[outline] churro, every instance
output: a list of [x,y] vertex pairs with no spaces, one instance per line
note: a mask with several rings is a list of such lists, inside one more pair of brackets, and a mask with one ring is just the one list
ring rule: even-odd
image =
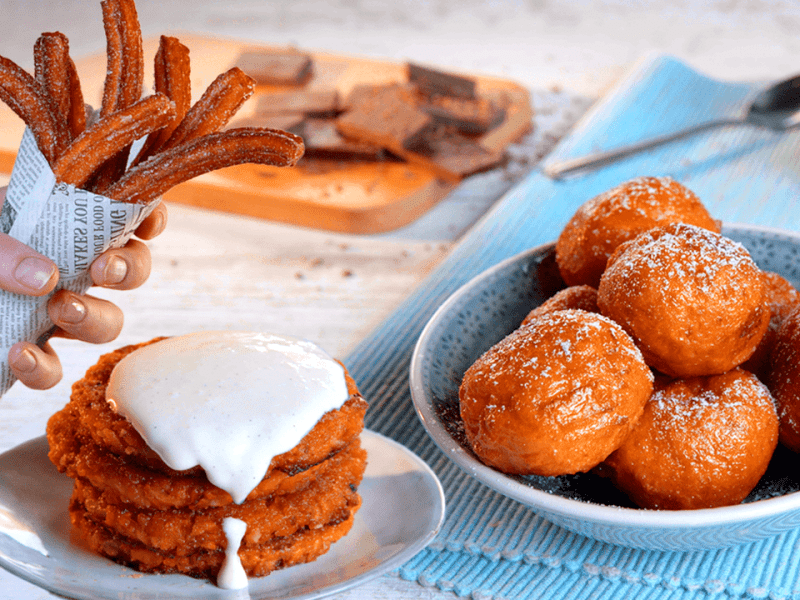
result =
[[163,146],[162,150],[168,149],[210,133],[214,133],[221,130],[255,90],[255,81],[236,66],[216,78],[210,85],[198,101],[191,107],[183,120]]
[[[108,86],[108,98],[104,89],[101,117],[130,107],[141,98],[143,78],[143,56],[141,31],[134,0],[108,0],[103,9],[106,20],[107,49],[109,69],[107,81],[113,78],[114,82]],[[127,167],[131,144],[126,144],[112,155],[95,175],[91,188],[104,188],[121,176]],[[118,60],[119,64],[114,64],[114,72],[111,65]],[[117,54],[117,45],[120,49]]]
[[66,119],[70,112],[71,99],[69,59],[69,44],[66,36],[59,32],[46,32],[39,37],[34,46],[34,78],[51,97],[57,108],[61,118]]
[[141,30],[134,0],[119,0],[121,38],[124,50],[122,57],[122,85],[118,92],[117,109],[123,109],[129,107],[140,99],[142,94],[144,63]]
[[172,102],[162,94],[156,94],[140,101],[126,109],[117,111],[102,118],[75,140],[53,166],[53,171],[58,181],[79,186],[83,185],[108,156],[113,156],[139,138],[165,125],[172,116],[174,110]]
[[70,81],[70,109],[67,115],[68,127],[72,140],[82,133],[86,129],[87,121],[87,109],[92,110],[85,103],[78,72],[74,62],[70,57],[68,64],[68,69]]
[[22,119],[32,132],[42,153],[50,164],[54,162],[69,142],[66,122],[59,116],[57,108],[52,99],[32,76],[12,61],[0,55],[0,99],[5,103]]
[[178,122],[184,118],[191,105],[191,92],[190,69],[189,49],[176,38],[167,36],[161,36],[159,48],[155,58],[155,88],[157,92],[163,93],[176,104],[176,127]]
[[302,139],[298,136],[279,130],[252,128],[238,128],[206,135],[160,153],[131,169],[120,179],[102,193],[119,201],[135,203],[147,203],[176,185],[205,173],[243,163],[253,163],[277,166],[293,166],[305,151]]
[[34,47],[34,61],[35,69],[34,78],[50,96],[58,110],[59,118],[66,120],[70,141],[81,134],[86,126],[86,110],[78,73],[74,63],[69,54],[69,42],[65,35],[59,32],[46,32],[39,37]]
[[101,117],[111,113],[116,109],[119,88],[121,84],[122,72],[122,58],[123,50],[121,34],[119,27],[119,9],[118,0],[103,0],[101,4],[106,41],[107,66],[100,112]]
[[105,81],[101,112],[101,117],[128,106],[140,99],[143,79],[143,61],[141,32],[135,5],[132,0],[105,0],[101,3],[107,44],[107,76]]
[[154,59],[155,82],[155,91],[165,94],[175,105],[175,116],[169,124],[158,131],[151,133],[134,161],[135,165],[159,150],[183,119],[191,105],[191,90],[189,49],[176,38],[167,36],[161,36],[158,50]]

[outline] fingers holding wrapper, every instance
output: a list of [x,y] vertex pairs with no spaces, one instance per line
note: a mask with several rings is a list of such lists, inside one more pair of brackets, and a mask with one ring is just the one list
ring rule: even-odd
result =
[[114,340],[120,333],[124,320],[122,310],[111,302],[88,295],[80,295],[64,290],[58,290],[48,302],[48,313],[51,320],[61,330],[56,332],[58,336],[78,339],[86,342],[98,344]]
[[11,347],[8,356],[10,368],[14,375],[25,385],[30,388],[40,390],[47,389],[54,386],[62,378],[62,368],[59,359],[48,343],[43,344],[41,348],[29,342],[19,342]]
[[42,296],[52,291],[58,280],[59,275],[56,265],[47,258],[18,241],[8,236],[0,236],[0,281],[0,288],[12,293],[36,296]]
[[147,245],[137,240],[130,239],[123,247],[107,251],[94,261],[90,269],[92,280],[95,285],[118,290],[129,290],[141,286],[147,279],[151,269],[151,255]]
[[168,218],[167,208],[165,202],[159,202],[151,213],[144,220],[135,231],[135,235],[142,240],[150,240],[156,237],[162,233],[166,227]]

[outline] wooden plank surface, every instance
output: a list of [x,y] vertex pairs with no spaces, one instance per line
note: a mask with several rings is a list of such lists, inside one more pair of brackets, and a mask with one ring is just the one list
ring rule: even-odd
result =
[[[455,187],[456,183],[443,181],[426,165],[387,161],[312,160],[303,158],[297,168],[287,169],[258,165],[242,165],[208,174],[174,188],[165,197],[168,201],[263,218],[286,223],[348,233],[375,233],[393,230],[414,220],[434,206]],[[309,52],[313,60],[313,74],[303,89],[321,92],[335,90],[342,99],[357,85],[401,82],[406,80],[406,64],[322,53]],[[215,77],[235,64],[243,52],[287,50],[245,42],[192,35],[178,35],[179,39],[190,48],[193,96],[195,101]],[[476,77],[478,93],[490,96],[503,96],[511,102],[503,122],[480,138],[481,145],[491,151],[497,151],[524,134],[530,127],[532,112],[527,90],[513,82],[496,78]],[[0,107],[0,170],[10,172],[24,125],[6,106]],[[76,61],[86,100],[94,106],[99,104],[106,65],[105,53],[101,53]],[[246,119],[254,115],[260,94],[292,89],[284,86],[259,86],[255,95],[243,108],[236,118]],[[144,82],[152,83],[152,59],[157,47],[157,39],[147,39],[144,45],[147,69]]]

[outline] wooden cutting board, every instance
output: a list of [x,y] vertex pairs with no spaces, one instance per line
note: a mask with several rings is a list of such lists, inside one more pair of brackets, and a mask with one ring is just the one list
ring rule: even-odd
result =
[[[258,217],[297,225],[349,233],[375,233],[393,230],[418,218],[449,193],[455,185],[443,181],[422,165],[397,162],[313,161],[302,159],[296,168],[279,168],[257,165],[242,165],[204,175],[174,188],[165,197],[166,201]],[[406,81],[405,64],[308,51],[314,62],[313,75],[305,90],[336,90],[343,98],[354,86]],[[190,49],[193,96],[195,101],[215,77],[235,64],[241,53],[261,48],[272,51],[285,49],[232,40],[177,34],[178,38]],[[482,137],[479,142],[489,150],[497,151],[526,132],[530,127],[532,112],[528,91],[514,82],[476,75],[477,92],[481,94],[503,94],[510,102],[504,122]],[[24,127],[20,119],[4,105],[0,103],[0,170],[10,173]],[[105,52],[76,62],[86,101],[99,106],[106,66]],[[159,40],[150,38],[143,43],[147,67],[145,82],[153,82],[152,62]],[[243,108],[236,118],[251,116],[257,103],[255,96]],[[260,86],[255,95],[279,89]]]

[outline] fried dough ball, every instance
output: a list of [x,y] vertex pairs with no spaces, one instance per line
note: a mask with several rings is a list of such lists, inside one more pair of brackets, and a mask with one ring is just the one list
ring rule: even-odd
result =
[[640,177],[621,184],[589,200],[578,209],[562,231],[556,243],[556,260],[563,279],[568,286],[585,284],[597,288],[608,258],[619,245],[654,227],[679,222],[692,224],[719,233],[721,224],[713,219],[696,195],[680,183],[668,177]]
[[460,389],[460,408],[467,436],[474,451],[484,463],[507,473],[552,476],[586,471],[597,465],[622,443],[639,417],[652,389],[652,374],[632,340],[619,326],[601,315],[579,310],[565,310],[545,314],[519,328],[488,350],[465,373]]
[[767,378],[768,385],[776,401],[780,423],[780,442],[794,452],[800,452],[800,309],[796,309],[784,320],[777,333],[775,345],[771,354]]
[[738,368],[720,375],[673,380],[657,377],[653,394],[645,408],[644,413],[631,434],[603,465],[616,485],[626,493],[639,507],[653,509],[696,509],[739,504],[756,485],[765,472],[778,442],[778,420],[773,400],[767,388],[751,373]]
[[777,332],[784,320],[795,310],[800,307],[800,292],[788,281],[780,275],[770,272],[764,272],[763,276],[767,301],[770,313],[770,319],[768,327],[754,353],[742,366],[757,375],[766,383],[767,373],[769,366],[769,358],[777,339]]
[[610,258],[598,289],[598,305],[602,313],[620,324],[638,344],[648,365],[668,375],[682,377],[719,374],[738,366],[751,356],[769,324],[770,312],[766,302],[762,273],[743,246],[720,235],[695,226],[679,223],[653,229],[620,246]]
[[531,310],[522,322],[523,326],[540,315],[558,310],[577,309],[595,313],[599,312],[597,305],[597,289],[586,285],[568,287],[559,291],[549,298],[539,306]]

